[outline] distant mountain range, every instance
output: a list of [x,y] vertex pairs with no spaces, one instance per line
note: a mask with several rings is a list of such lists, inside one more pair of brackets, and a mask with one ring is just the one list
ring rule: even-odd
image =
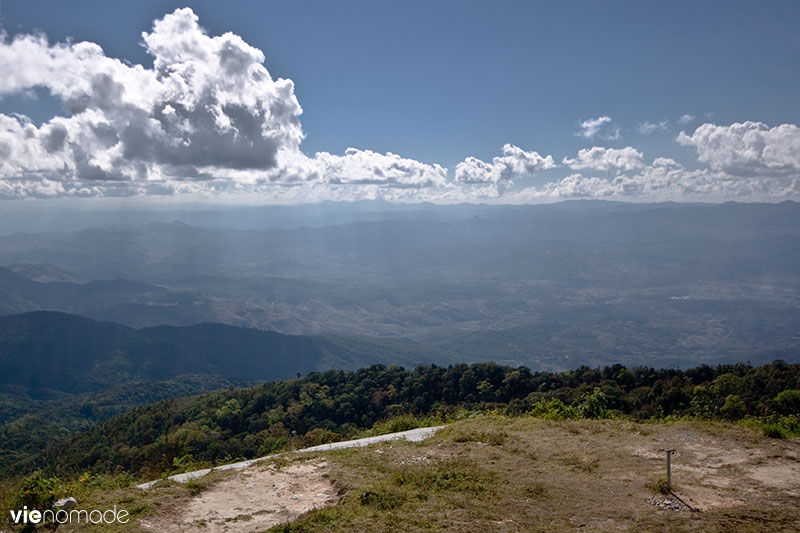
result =
[[73,231],[0,235],[0,280],[0,316],[40,310],[65,312],[140,328],[163,325],[182,326],[217,323],[297,335],[340,336],[349,340],[380,338],[379,346],[413,344],[417,353],[425,346],[434,361],[493,361],[545,370],[564,370],[583,364],[690,366],[704,362],[793,360],[800,356],[800,210],[799,204],[625,204],[609,202],[567,202],[545,206],[429,205],[405,206],[365,202],[354,204],[323,204],[294,208],[265,206],[130,212],[73,215],[84,224],[94,220],[97,226]]
[[388,343],[343,337],[299,336],[217,324],[200,324],[188,327],[163,326],[140,329],[57,312],[34,312],[0,318],[0,385],[24,387],[31,390],[46,389],[71,394],[99,390],[133,380],[166,380],[189,374],[214,375],[240,384],[294,377],[331,367],[354,368],[370,363],[389,363],[411,365],[430,362],[441,355],[410,343]]
[[81,283],[66,281],[57,281],[41,282],[29,277],[42,278],[45,272],[50,272],[51,276],[58,272],[62,273],[61,277],[67,277],[68,273],[51,265],[17,265],[15,270],[0,267],[0,314],[9,314],[41,309],[58,310],[73,310],[86,313],[116,305],[144,295],[152,296],[167,291],[162,287],[120,279],[115,280]]
[[7,268],[17,274],[34,281],[46,283],[51,282],[62,282],[81,283],[82,281],[71,273],[50,264],[14,263]]
[[[350,220],[342,219],[343,207],[318,207],[319,215],[292,227],[273,227],[268,208],[262,208],[260,218],[231,207],[226,219],[210,215],[203,223],[188,224],[180,220],[117,227],[104,225],[72,232],[22,233],[0,236],[0,264],[27,263],[50,263],[84,280],[126,278],[163,286],[192,275],[235,277],[266,276],[323,280],[355,278],[367,282],[392,276],[433,278],[438,280],[489,279],[499,274],[509,279],[544,279],[566,284],[583,281],[595,282],[612,272],[608,267],[659,266],[653,260],[681,269],[681,274],[740,279],[761,272],[775,275],[783,273],[786,261],[797,262],[798,256],[788,244],[800,236],[800,206],[789,201],[781,204],[625,204],[602,202],[569,202],[543,206],[417,206],[370,212],[353,208]],[[764,262],[756,271],[727,267],[723,261],[731,259],[730,243],[737,243],[742,260],[756,252]],[[638,272],[633,282],[641,284],[658,283],[665,269]],[[200,220],[198,213],[183,213],[188,220]],[[230,221],[231,225],[213,225],[217,220]],[[773,254],[780,251],[790,255],[778,258]],[[702,270],[689,269],[695,261]],[[245,219],[251,226],[240,227]]]

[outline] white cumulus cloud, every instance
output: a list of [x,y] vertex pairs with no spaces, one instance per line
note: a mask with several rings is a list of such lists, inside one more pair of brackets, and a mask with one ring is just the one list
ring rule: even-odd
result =
[[637,130],[640,134],[645,135],[649,135],[656,131],[662,131],[666,130],[669,125],[669,121],[665,120],[662,120],[656,123],[646,121],[639,124]]
[[557,166],[551,155],[543,156],[534,151],[526,151],[516,146],[509,144],[505,144],[502,150],[504,155],[493,158],[490,164],[474,157],[469,157],[457,165],[455,171],[455,182],[466,185],[502,185],[527,175],[533,175],[540,171],[551,169]]
[[619,175],[612,178],[604,178],[574,174],[557,181],[548,182],[540,188],[532,187],[509,195],[508,201],[532,201],[583,198],[598,198],[640,201],[717,201],[721,199],[747,201],[773,201],[800,197],[800,189],[797,182],[788,183],[773,179],[759,181],[741,180],[722,173],[705,170],[686,170],[681,168],[649,167],[634,175]]
[[372,185],[395,188],[423,188],[447,186],[447,169],[437,164],[430,165],[411,159],[403,158],[390,152],[383,154],[368,150],[361,150],[354,148],[348,148],[343,156],[322,152],[316,154],[311,164],[319,164],[319,171],[327,183],[337,185]]
[[156,20],[151,31],[142,34],[144,48],[155,58],[152,70],[105,56],[101,47],[91,42],[49,44],[43,35],[22,35],[0,41],[0,95],[18,93],[42,86],[64,103],[65,114],[37,127],[24,116],[0,115],[0,196],[32,196],[195,193],[204,190],[256,191],[275,184],[289,185],[318,179],[330,184],[368,184],[390,187],[432,187],[445,185],[448,170],[438,165],[428,165],[394,155],[351,149],[341,156],[324,153],[307,159],[299,150],[304,134],[299,119],[302,112],[291,80],[273,78],[264,65],[265,55],[233,33],[209,36],[192,10],[185,7]]
[[606,172],[617,172],[634,170],[644,167],[644,157],[643,153],[630,146],[619,149],[600,147],[595,146],[590,149],[581,149],[576,158],[564,158],[562,163],[572,169],[588,169]]
[[[792,123],[771,127],[757,121],[727,125],[702,124],[692,133],[680,132],[676,142],[694,149],[703,168],[689,169],[672,159],[658,156],[648,165],[643,153],[630,145],[620,149],[593,146],[561,161],[573,174],[547,181],[548,171],[559,166],[552,158],[507,143],[491,162],[468,156],[451,172],[439,164],[422,162],[395,154],[349,147],[343,155],[321,151],[310,157],[303,152],[302,110],[290,79],[273,78],[265,65],[265,54],[234,34],[208,35],[192,10],[184,7],[155,20],[151,31],[142,33],[142,44],[153,59],[153,67],[134,65],[106,55],[98,44],[87,42],[50,43],[44,35],[0,35],[0,97],[43,89],[63,104],[63,114],[38,125],[22,114],[0,114],[0,198],[168,195],[213,198],[244,195],[270,201],[353,200],[379,198],[395,201],[543,201],[561,198],[612,198],[637,200],[688,199],[798,199],[800,192],[800,129]],[[621,140],[620,130],[608,115],[582,121],[577,135],[587,140]],[[669,121],[640,123],[638,129],[644,135],[668,128]],[[519,189],[521,178],[542,174],[546,184]],[[676,122],[684,125],[694,122],[695,116],[683,115]]]
[[366,196],[380,195],[383,190],[448,188],[447,169],[437,164],[427,164],[393,154],[350,148],[342,155],[321,152],[310,158],[299,149],[304,136],[300,121],[302,111],[290,79],[274,79],[264,65],[265,55],[231,32],[214,37],[205,32],[193,10],[184,7],[155,21],[151,31],[141,34],[144,48],[154,59],[152,69],[107,57],[100,46],[89,42],[49,44],[44,35],[0,36],[0,95],[26,92],[39,86],[63,102],[65,114],[37,127],[25,116],[0,114],[0,197],[29,197],[155,194],[214,195],[243,193],[272,194],[282,197],[301,193],[287,191],[304,184],[310,193],[338,198],[337,186],[350,186],[344,198],[358,197],[353,188],[362,187]]
[[797,176],[800,172],[800,128],[793,124],[784,124],[771,128],[764,123],[748,121],[725,126],[708,123],[701,125],[691,134],[681,132],[677,138],[678,143],[696,148],[699,161],[707,163],[713,168],[723,170],[731,174],[743,176],[788,175]]
[[[8,179],[55,179],[63,181],[65,188],[98,187],[98,181],[130,182],[130,188],[147,187],[149,182],[167,180],[203,180],[224,179],[228,170],[268,170],[276,167],[279,150],[297,150],[304,135],[298,118],[302,112],[291,80],[273,79],[263,64],[264,54],[235,35],[209,36],[198,24],[197,16],[189,9],[179,9],[154,23],[152,32],[142,34],[145,49],[154,57],[154,69],[128,65],[105,55],[99,45],[84,42],[49,45],[43,36],[22,35],[0,43],[0,70],[5,73],[0,82],[0,95],[43,86],[64,103],[68,116],[54,118],[39,128],[31,128],[22,117],[3,116],[1,137],[15,136],[17,141],[4,143],[8,148],[2,176]],[[13,133],[22,128],[28,132],[23,136]]]
[[585,120],[580,123],[580,129],[575,135],[589,139],[599,138],[607,140],[617,140],[621,139],[621,134],[619,128],[613,127],[612,120],[609,116],[602,116]]

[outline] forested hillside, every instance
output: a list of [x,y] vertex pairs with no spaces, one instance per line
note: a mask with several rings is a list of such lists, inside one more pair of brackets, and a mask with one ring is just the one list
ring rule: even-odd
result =
[[375,362],[413,364],[430,360],[434,354],[413,343],[399,341],[380,343],[362,338],[287,335],[268,331],[215,324],[203,324],[187,327],[164,326],[140,329],[60,313],[36,312],[0,318],[0,386],[15,386],[68,393],[93,391],[134,379],[167,379],[186,374],[203,374],[216,375],[241,383],[287,378],[331,367],[352,368]]
[[240,386],[295,376],[329,368],[356,368],[379,362],[414,365],[422,362],[441,361],[443,357],[412,342],[397,340],[380,342],[367,338],[351,338],[339,336],[300,336],[215,324],[203,324],[187,327],[164,326],[141,329],[55,312],[36,312],[0,318],[0,468],[29,458],[49,444],[137,406],[168,398],[190,395],[236,385]]
[[[385,419],[403,414],[447,418],[460,411],[498,408],[510,414],[530,413],[552,418],[629,416],[640,420],[680,415],[735,420],[750,416],[772,424],[775,435],[800,430],[800,365],[777,361],[759,368],[745,365],[703,366],[683,371],[625,367],[618,365],[597,369],[585,367],[562,373],[534,373],[526,368],[512,368],[489,363],[448,367],[420,366],[413,370],[378,365],[352,372],[333,370],[287,381],[170,400],[137,409],[103,423],[65,443],[52,446],[41,457],[25,466],[61,471],[125,469],[134,472],[157,473],[187,462],[226,462],[238,457],[252,458],[292,446],[299,447],[346,438]],[[390,429],[405,429],[402,417]]]
[[58,313],[36,312],[22,315],[0,318],[0,383],[56,390],[69,393],[95,390],[132,379],[168,379],[182,374],[199,373],[216,374],[239,380],[265,380],[288,377],[313,370],[323,356],[310,338],[220,325],[204,324],[187,328],[166,327],[138,330],[125,326]]

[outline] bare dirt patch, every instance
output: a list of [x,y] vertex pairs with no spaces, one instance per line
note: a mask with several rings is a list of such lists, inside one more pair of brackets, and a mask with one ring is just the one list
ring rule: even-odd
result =
[[143,529],[163,533],[182,533],[196,531],[210,533],[247,533],[263,531],[273,526],[291,521],[303,514],[315,509],[334,504],[338,501],[337,490],[327,476],[327,464],[323,461],[292,464],[279,469],[272,466],[257,466],[237,473],[214,484],[181,506],[174,506],[170,513],[164,513],[140,525]]
[[665,462],[664,454],[656,451],[661,442],[664,448],[673,448],[677,450],[673,458],[673,476],[677,484],[676,492],[695,508],[701,510],[742,506],[755,499],[793,497],[800,495],[800,462],[797,457],[798,447],[796,442],[755,438],[744,431],[725,431],[716,434],[685,426],[663,426],[649,446],[628,446],[632,454],[652,462],[654,467]]

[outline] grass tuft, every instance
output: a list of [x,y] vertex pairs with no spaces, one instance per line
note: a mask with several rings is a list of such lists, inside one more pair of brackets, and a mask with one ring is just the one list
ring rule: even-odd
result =
[[376,489],[363,492],[360,496],[359,500],[362,506],[370,506],[380,510],[390,510],[400,506],[407,500],[406,496],[396,491],[386,488],[376,488]]
[[407,467],[396,472],[393,476],[394,483],[399,486],[409,486],[431,494],[446,492],[462,493],[476,495],[494,490],[495,475],[471,462],[463,459],[447,459],[430,465]]
[[666,495],[670,493],[670,488],[665,477],[661,476],[650,480],[647,484],[646,482],[646,487],[653,492]]
[[549,498],[550,494],[548,486],[544,483],[539,481],[535,481],[525,485],[522,490],[522,494],[526,497],[535,500],[543,500]]

